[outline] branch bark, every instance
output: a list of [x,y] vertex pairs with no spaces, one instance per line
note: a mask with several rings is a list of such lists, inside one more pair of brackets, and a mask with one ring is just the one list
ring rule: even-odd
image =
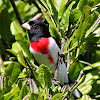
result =
[[[81,70],[79,75],[76,81],[72,86],[72,87],[67,90],[71,92],[71,90],[77,85],[83,74],[83,70]],[[65,96],[64,96],[62,100],[64,100],[68,94],[68,91]]]
[[[57,75],[59,68],[61,60],[62,57],[59,55],[58,62],[54,75],[54,79],[57,80]],[[66,39],[68,37],[64,37],[66,38],[63,38],[61,48],[60,52],[62,53],[64,48]]]

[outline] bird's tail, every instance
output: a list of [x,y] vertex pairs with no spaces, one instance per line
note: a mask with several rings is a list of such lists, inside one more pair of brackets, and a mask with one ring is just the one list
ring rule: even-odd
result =
[[[61,83],[59,84],[64,85],[65,84],[71,87],[73,84],[74,83],[68,81],[71,81],[68,76],[67,74],[66,67],[65,63],[62,61],[61,60],[61,64],[60,64],[57,76],[57,80]],[[72,94],[74,99],[72,100],[75,100],[82,97],[82,93],[77,89],[76,88]]]

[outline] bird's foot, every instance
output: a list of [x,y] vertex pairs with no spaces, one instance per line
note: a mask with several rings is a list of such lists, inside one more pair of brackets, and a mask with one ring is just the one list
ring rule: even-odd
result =
[[65,56],[65,54],[61,51],[59,51],[58,54],[59,56],[64,58]]
[[55,86],[57,86],[61,83],[58,81],[57,81],[54,77],[52,81]]

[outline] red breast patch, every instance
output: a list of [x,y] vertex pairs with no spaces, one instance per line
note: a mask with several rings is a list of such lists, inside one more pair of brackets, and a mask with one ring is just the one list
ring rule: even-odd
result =
[[34,51],[39,52],[43,54],[47,54],[48,55],[48,59],[49,59],[51,63],[54,63],[54,61],[51,55],[50,56],[49,46],[48,48],[49,44],[49,38],[42,38],[37,42],[32,42],[30,43],[31,49],[32,47]]

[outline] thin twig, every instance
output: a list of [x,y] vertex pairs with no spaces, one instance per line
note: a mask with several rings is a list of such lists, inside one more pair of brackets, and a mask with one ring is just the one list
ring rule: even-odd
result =
[[4,75],[1,75],[0,78],[1,88],[2,92],[4,88]]
[[[72,86],[72,87],[67,90],[71,92],[71,90],[74,88],[81,78],[83,74],[83,70],[81,70],[79,75],[77,79],[73,85]],[[65,96],[64,96],[62,100],[64,100],[68,94],[68,91]]]
[[30,91],[32,94],[33,90],[32,83],[32,79],[29,78],[29,83]]
[[30,69],[32,73],[36,71],[35,70],[28,60],[25,56],[23,56],[25,60],[29,66]]
[[[69,71],[70,63],[70,52],[68,52],[67,57],[67,69],[66,67],[67,73]],[[68,49],[69,51],[69,46]]]
[[[70,52],[68,52],[67,57],[67,69],[66,67],[67,73],[69,71],[70,63]],[[66,34],[68,38],[71,32],[71,27],[70,29],[71,25],[71,21],[69,17],[69,22],[68,29],[66,33],[68,34]],[[69,51],[69,46],[68,49]],[[66,39],[67,39],[67,38],[66,37]]]
[[[57,75],[59,68],[61,60],[62,57],[59,55],[58,62],[54,75],[54,79],[57,80]],[[63,37],[61,48],[60,52],[62,53],[65,45],[66,36],[65,39]]]
[[29,85],[31,93],[34,92],[34,93],[38,93],[38,88],[34,80],[29,78]]
[[17,18],[21,26],[23,23],[19,13],[14,1],[15,0],[10,0],[10,4],[11,3],[13,7]]

